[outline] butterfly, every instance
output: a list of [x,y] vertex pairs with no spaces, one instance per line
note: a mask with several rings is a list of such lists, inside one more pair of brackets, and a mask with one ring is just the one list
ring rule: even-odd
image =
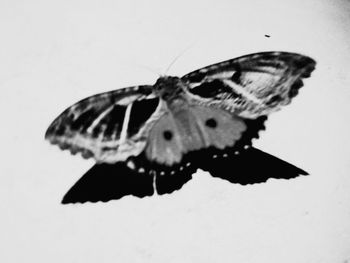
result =
[[[159,188],[166,192],[169,186],[161,186],[162,182],[183,176],[182,181],[187,182],[198,168],[206,169],[215,176],[220,176],[210,168],[217,165],[225,166],[222,160],[237,160],[248,151],[252,151],[252,138],[258,138],[259,131],[265,128],[264,124],[268,115],[289,104],[303,85],[303,78],[307,78],[315,68],[316,62],[311,58],[300,54],[284,52],[263,52],[242,56],[205,67],[189,73],[181,77],[169,76],[160,76],[154,85],[141,85],[111,91],[91,96],[76,103],[68,108],[55,119],[46,131],[45,138],[53,144],[57,144],[63,150],[68,149],[72,154],[81,153],[84,158],[94,158],[96,162],[104,167],[123,165],[123,173],[130,173],[130,178],[143,176],[156,185],[148,193]],[[175,188],[182,187],[180,183]]]

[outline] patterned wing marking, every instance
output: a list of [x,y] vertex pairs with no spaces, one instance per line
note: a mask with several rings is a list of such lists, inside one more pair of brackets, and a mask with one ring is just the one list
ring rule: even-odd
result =
[[218,104],[240,116],[252,119],[273,112],[290,103],[292,98],[298,94],[298,90],[304,85],[302,79],[309,77],[315,66],[316,62],[310,58],[299,54],[283,52],[264,52],[244,56],[212,65],[190,73],[181,78],[188,85],[190,94],[194,94],[197,97],[205,99],[213,104]]
[[152,128],[149,134],[148,143],[145,150],[146,157],[150,160],[162,164],[169,166],[180,163],[184,154],[212,146],[218,149],[223,149],[227,147],[232,146],[240,139],[242,133],[246,128],[243,120],[233,117],[231,113],[222,109],[217,109],[209,107],[195,105],[178,111],[173,113],[169,112],[163,115],[159,120]]
[[155,112],[157,108],[159,103],[159,99],[158,98],[154,98],[154,99],[143,100],[135,101],[131,109],[130,119],[128,129],[128,134],[130,137],[136,135],[141,129],[144,124],[150,119],[151,115]]
[[[139,154],[145,146],[146,141],[128,135],[129,128],[134,134],[136,129],[140,129],[148,117],[152,114],[156,107],[155,105],[158,100],[152,93],[152,86],[137,86],[113,91],[95,95],[87,98],[75,104],[67,109],[58,117],[54,121],[49,127],[45,136],[52,144],[57,144],[62,149],[68,149],[74,154],[80,151],[85,158],[93,157],[98,162],[113,163],[127,159],[129,156]],[[130,115],[134,115],[132,108],[135,105],[138,109],[140,101],[147,110],[142,112],[137,127],[130,128],[133,123],[130,119]],[[152,106],[147,108],[147,104]]]

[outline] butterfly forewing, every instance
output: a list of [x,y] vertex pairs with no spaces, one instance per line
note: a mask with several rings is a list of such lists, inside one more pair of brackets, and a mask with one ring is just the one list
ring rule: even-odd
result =
[[[136,155],[141,152],[146,142],[145,140],[131,139],[136,136],[135,127],[139,129],[144,125],[156,109],[160,100],[152,94],[152,86],[136,86],[95,95],[87,98],[75,104],[67,109],[58,117],[54,121],[47,130],[45,137],[53,144],[57,144],[63,149],[68,149],[73,153],[81,152],[84,157],[94,157],[98,162],[113,163],[124,160],[131,155]],[[138,109],[142,100],[142,112]],[[135,109],[132,108],[135,104]]]
[[189,92],[200,97],[208,100],[213,104],[218,104],[239,116],[252,119],[272,112],[278,110],[281,106],[289,104],[292,98],[296,96],[298,89],[303,85],[302,78],[309,77],[315,66],[315,61],[308,57],[294,53],[280,52],[264,52],[244,56],[208,66],[183,76],[182,80],[188,84]]

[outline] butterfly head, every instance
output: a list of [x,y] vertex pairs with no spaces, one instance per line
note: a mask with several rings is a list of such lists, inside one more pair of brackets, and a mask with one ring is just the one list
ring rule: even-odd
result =
[[179,77],[167,76],[161,76],[156,82],[153,87],[156,94],[160,97],[165,100],[170,100],[178,96],[184,91],[185,87],[185,86],[183,82]]

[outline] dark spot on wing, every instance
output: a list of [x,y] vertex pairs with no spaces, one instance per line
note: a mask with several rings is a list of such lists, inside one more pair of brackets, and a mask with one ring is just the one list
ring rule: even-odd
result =
[[231,78],[231,80],[237,84],[240,84],[240,79],[242,74],[240,73],[242,73],[240,69],[237,69],[234,73]]
[[211,118],[207,120],[205,124],[207,124],[205,125],[211,128],[216,128],[217,126],[217,121],[215,119]]
[[159,103],[159,99],[157,98],[153,98],[155,99],[147,99],[136,101],[133,104],[131,110],[130,118],[128,128],[128,135],[130,136],[135,135],[150,117],[155,111]]
[[265,34],[264,36],[267,38],[270,38],[270,35]]
[[163,136],[165,140],[170,141],[172,139],[173,135],[171,131],[169,130],[167,130],[163,132]]

